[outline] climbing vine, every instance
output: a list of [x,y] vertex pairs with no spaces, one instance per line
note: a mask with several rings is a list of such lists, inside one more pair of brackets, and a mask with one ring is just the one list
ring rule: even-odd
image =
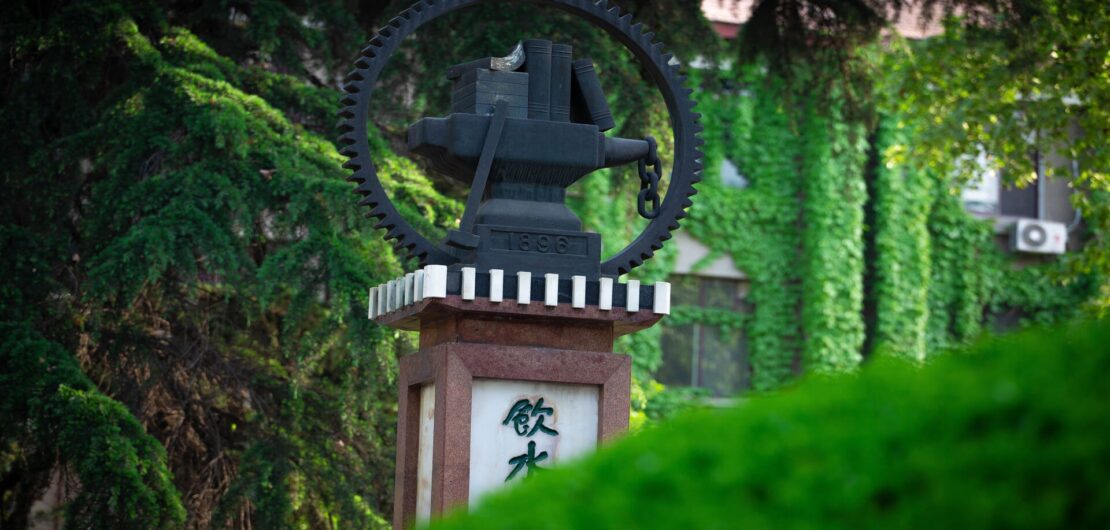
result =
[[870,262],[872,269],[872,279],[868,306],[873,315],[869,321],[871,338],[869,345],[870,351],[883,351],[921,361],[926,357],[926,332],[929,318],[931,260],[928,222],[932,199],[932,181],[923,174],[901,163],[908,149],[904,127],[896,120],[888,118],[881,121],[874,134],[871,162],[868,169],[871,185],[869,234],[871,242]]

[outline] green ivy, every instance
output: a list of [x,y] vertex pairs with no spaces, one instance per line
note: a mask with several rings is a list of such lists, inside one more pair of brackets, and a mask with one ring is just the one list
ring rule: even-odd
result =
[[933,183],[928,176],[899,162],[908,150],[907,135],[897,120],[887,118],[880,123],[875,134],[871,172],[873,181],[871,203],[874,214],[872,224],[868,229],[872,232],[874,281],[871,294],[875,316],[872,329],[871,350],[881,350],[920,361],[926,357],[926,333],[929,320],[929,306],[931,263],[928,223]]
[[804,363],[806,368],[819,371],[840,371],[853,369],[860,363],[864,334],[862,317],[863,285],[863,208],[866,197],[863,174],[867,143],[863,127],[840,119],[840,111],[836,108],[816,109],[814,101],[806,101],[800,134],[803,142],[801,176],[803,183],[799,199],[802,216],[800,227],[802,234],[801,261],[803,296],[802,325],[805,338]]

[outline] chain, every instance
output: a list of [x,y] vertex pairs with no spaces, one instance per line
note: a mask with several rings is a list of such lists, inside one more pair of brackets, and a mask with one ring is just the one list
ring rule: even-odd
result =
[[[637,200],[637,209],[640,216],[649,219],[655,219],[660,213],[659,179],[662,172],[661,163],[658,157],[656,141],[652,136],[644,137],[649,146],[648,155],[638,160],[638,171],[641,184]],[[650,201],[651,209],[646,206]]]

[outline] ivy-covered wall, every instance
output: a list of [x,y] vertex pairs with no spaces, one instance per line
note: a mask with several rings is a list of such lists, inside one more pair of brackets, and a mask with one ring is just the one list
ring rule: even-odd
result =
[[[1097,288],[1096,277],[1064,278],[1061,265],[1052,257],[1030,265],[1003,251],[990,220],[977,219],[964,211],[956,179],[912,169],[914,126],[888,115],[872,126],[847,118],[837,95],[814,96],[756,66],[732,71],[692,71],[705,130],[706,171],[690,217],[681,228],[711,250],[704,263],[728,255],[748,277],[747,313],[679,305],[663,325],[701,324],[729,328],[743,327],[753,390],[768,390],[782,385],[803,371],[842,371],[855,369],[867,355],[881,351],[920,361],[935,351],[969,341],[985,332],[1030,322],[1049,323],[1072,317]],[[632,337],[620,344],[636,358],[648,411],[670,408],[672,399],[649,379],[660,358],[658,329]],[[588,226],[606,234],[605,212],[612,208],[608,189],[595,189],[602,180],[587,180],[588,195],[600,198],[578,205]],[[743,189],[723,184],[720,173],[721,162],[731,160],[748,183]],[[667,273],[665,259],[649,273],[655,279]],[[608,222],[627,222],[619,214]]]

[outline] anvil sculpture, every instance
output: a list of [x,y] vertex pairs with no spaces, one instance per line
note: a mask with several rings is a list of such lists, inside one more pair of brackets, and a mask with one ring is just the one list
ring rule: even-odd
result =
[[597,169],[632,163],[646,157],[652,148],[647,140],[608,137],[603,133],[615,126],[591,60],[572,61],[571,46],[540,40],[523,41],[508,57],[481,59],[449,68],[448,77],[454,81],[451,114],[442,118],[423,118],[408,128],[408,149],[426,158],[433,169],[472,186],[460,228],[449,233],[446,244],[462,263],[512,271],[539,270],[583,274],[595,279],[600,272],[600,235],[581,231],[581,222],[564,204],[566,188]]

